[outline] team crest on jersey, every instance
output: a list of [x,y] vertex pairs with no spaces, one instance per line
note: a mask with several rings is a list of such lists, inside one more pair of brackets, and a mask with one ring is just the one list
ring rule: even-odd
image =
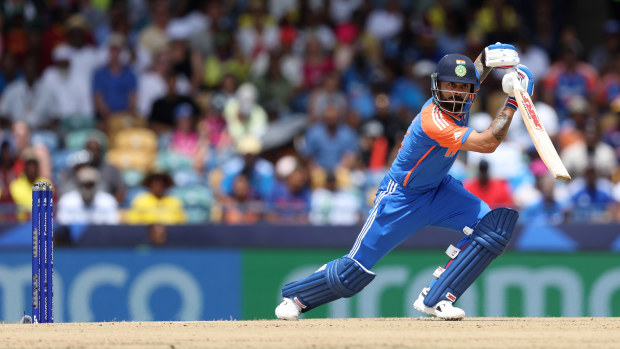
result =
[[455,68],[455,72],[458,77],[463,77],[466,75],[467,71],[467,69],[462,65],[457,65]]

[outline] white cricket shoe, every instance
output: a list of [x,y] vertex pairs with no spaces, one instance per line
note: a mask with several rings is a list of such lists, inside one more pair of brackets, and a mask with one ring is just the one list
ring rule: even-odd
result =
[[447,320],[462,320],[465,316],[465,312],[461,309],[453,305],[453,303],[447,300],[443,300],[439,302],[433,307],[427,307],[423,302],[425,297],[430,289],[427,287],[422,290],[417,299],[414,303],[413,306],[415,309],[426,314]]
[[301,307],[294,302],[294,301],[289,298],[284,298],[282,302],[277,306],[275,310],[275,314],[278,319],[287,320],[297,320],[301,312]]

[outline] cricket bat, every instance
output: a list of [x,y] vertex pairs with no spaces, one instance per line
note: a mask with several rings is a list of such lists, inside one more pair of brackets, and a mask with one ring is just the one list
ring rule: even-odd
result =
[[514,94],[525,125],[538,153],[545,164],[555,178],[568,182],[572,179],[568,172],[556,150],[538,115],[531,98],[518,81],[515,81],[513,88]]

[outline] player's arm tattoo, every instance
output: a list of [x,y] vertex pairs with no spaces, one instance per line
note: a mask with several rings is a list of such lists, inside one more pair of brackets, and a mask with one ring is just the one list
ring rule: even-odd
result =
[[492,67],[485,67],[485,65],[483,61],[483,57],[484,51],[476,58],[474,64],[477,70],[480,77],[480,82],[482,83],[493,69]]
[[506,112],[502,111],[495,118],[490,125],[489,128],[494,137],[500,142],[502,142],[506,135],[512,119],[512,115],[507,114]]

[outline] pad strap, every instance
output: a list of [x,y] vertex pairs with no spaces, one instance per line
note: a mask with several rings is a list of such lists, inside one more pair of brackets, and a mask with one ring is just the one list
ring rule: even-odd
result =
[[431,288],[424,300],[424,304],[429,307],[434,307],[440,300],[447,300],[454,302],[459,298],[495,258],[504,252],[511,238],[518,216],[517,211],[506,208],[499,208],[491,211],[482,218],[470,237],[470,242],[463,247],[460,253],[453,259],[449,265],[431,285]]
[[282,288],[282,296],[291,299],[301,307],[303,313],[324,304],[342,298],[348,298],[358,293],[374,279],[376,275],[362,266],[358,261],[347,257],[344,257],[330,262],[306,278],[300,280],[286,285]]

